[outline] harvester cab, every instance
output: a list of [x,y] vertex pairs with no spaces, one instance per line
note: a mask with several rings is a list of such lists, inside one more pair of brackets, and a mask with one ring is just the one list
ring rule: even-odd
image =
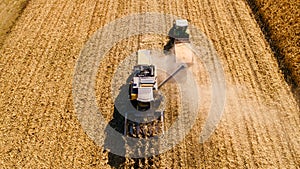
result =
[[129,97],[134,107],[138,110],[148,109],[150,108],[150,104],[153,100],[154,102],[153,90],[157,90],[157,86],[155,74],[155,69],[154,65],[138,65],[134,67],[134,76],[130,84],[130,86]]
[[157,90],[156,75],[156,73],[155,66],[151,64],[151,55],[149,50],[139,50],[137,54],[138,56],[138,61],[136,66],[134,66],[134,74],[133,78],[130,83],[130,86],[129,97],[134,107],[138,110],[146,110],[150,108],[150,105],[153,100],[154,102],[154,95],[153,97],[154,90]]

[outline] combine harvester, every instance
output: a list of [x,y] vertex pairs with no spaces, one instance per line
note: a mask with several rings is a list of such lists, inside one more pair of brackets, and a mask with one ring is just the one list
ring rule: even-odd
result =
[[133,77],[129,85],[129,98],[132,105],[137,111],[133,113],[129,112],[125,114],[124,135],[129,135],[135,137],[143,136],[143,137],[155,135],[155,132],[160,131],[159,127],[163,128],[163,110],[159,110],[160,102],[161,104],[162,98],[158,92],[157,76],[156,73],[157,73],[155,65],[152,64],[151,57],[151,50],[139,50],[137,54],[138,58],[137,64],[133,69]]
[[171,73],[167,78],[158,84],[157,79],[157,73],[156,66],[153,64],[150,50],[139,50],[137,53],[137,65],[133,69],[133,77],[129,85],[129,98],[132,105],[137,111],[133,113],[129,112],[125,113],[124,132],[124,135],[128,135],[132,137],[151,137],[159,134],[164,132],[164,111],[161,107],[163,100],[163,96],[159,92],[160,88],[180,71],[184,69],[193,63],[193,54],[189,47],[189,43],[188,24],[187,20],[175,20],[172,28],[169,33],[169,42],[164,48],[165,51],[170,51],[175,47],[176,63],[179,64],[178,68]]

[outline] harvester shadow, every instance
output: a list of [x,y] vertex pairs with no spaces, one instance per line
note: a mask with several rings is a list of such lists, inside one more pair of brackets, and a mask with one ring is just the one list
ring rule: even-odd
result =
[[[125,157],[126,149],[125,140],[120,140],[120,138],[109,131],[109,127],[114,129],[117,132],[122,135],[123,135],[124,131],[124,123],[125,119],[123,115],[118,111],[116,104],[116,102],[125,98],[123,98],[125,93],[128,93],[128,85],[124,85],[120,88],[120,92],[119,94],[116,98],[114,106],[113,118],[109,121],[108,125],[105,130],[106,136],[104,144],[105,149],[110,149],[108,148],[118,146],[118,149],[121,155],[123,155],[124,156],[117,155],[113,153],[109,152],[108,155],[108,163],[111,167],[116,168],[124,168],[125,163],[126,159]],[[134,74],[130,75],[126,81],[126,84],[130,84],[129,83],[133,76],[133,75]],[[116,144],[115,142],[121,142],[121,144],[119,143]]]
[[[123,127],[124,125],[124,117],[120,114],[116,108],[115,106],[114,108],[113,119],[110,121],[108,125],[116,131],[120,133],[121,135],[124,131]],[[124,166],[126,159],[124,156],[120,156],[109,152],[108,155],[108,163],[111,167],[116,168],[121,168]],[[120,138],[118,138],[110,132],[107,132],[107,128],[106,129],[106,133],[105,144],[104,144],[106,149],[108,147],[114,146],[114,142],[118,141],[122,141],[120,140],[116,140]],[[124,144],[122,145],[118,145],[120,152],[125,152],[125,142],[121,142]]]
[[[106,136],[104,143],[104,147],[106,150],[110,150],[108,149],[113,146],[113,147],[118,149],[119,155],[114,154],[115,153],[108,152],[108,163],[111,167],[116,168],[123,168],[129,164],[126,164],[126,159],[130,159],[128,160],[131,161],[129,165],[133,167],[134,168],[140,168],[139,165],[145,163],[145,161],[148,161],[148,165],[153,165],[153,157],[143,158],[135,158],[125,157],[126,151],[126,144],[125,139],[120,140],[119,136],[114,135],[113,133],[109,131],[112,128],[117,132],[122,135],[124,134],[124,129],[125,119],[123,115],[118,111],[118,108],[120,108],[120,105],[117,106],[117,102],[123,101],[121,100],[124,99],[128,98],[129,87],[128,83],[129,84],[134,75],[134,73],[127,78],[125,86],[124,84],[120,89],[119,95],[117,96],[115,100],[113,116],[112,120],[110,120],[105,130]],[[121,106],[123,108],[128,109],[127,107]],[[122,156],[120,156],[121,153]]]
[[[126,159],[129,159],[130,166],[136,169],[140,168],[140,164],[144,164],[146,160],[148,161],[148,165],[153,165],[153,157],[143,158],[134,158],[126,157],[114,154],[115,153],[108,152],[108,164],[113,168],[123,168],[127,165],[128,167],[128,164],[126,164]],[[114,110],[113,118],[109,123],[110,127],[111,127],[121,134],[125,133],[124,132],[124,116],[121,115],[115,107]],[[107,133],[106,136],[105,141],[105,145],[109,145],[112,146],[112,144],[116,141],[117,137],[111,134]],[[118,145],[119,151],[122,152],[126,152],[126,144],[124,140],[122,140],[123,142],[123,146]]]

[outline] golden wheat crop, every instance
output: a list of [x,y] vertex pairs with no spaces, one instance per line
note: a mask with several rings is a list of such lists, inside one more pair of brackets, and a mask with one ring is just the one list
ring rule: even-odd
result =
[[299,1],[295,0],[277,0],[273,1],[263,0],[249,0],[249,1],[253,8],[256,16],[259,16],[262,21],[263,26],[269,35],[270,41],[275,47],[278,53],[279,57],[280,66],[287,70],[286,74],[294,81],[299,88],[300,84],[300,54],[299,50],[300,30],[300,25],[299,21],[300,15],[299,5]]

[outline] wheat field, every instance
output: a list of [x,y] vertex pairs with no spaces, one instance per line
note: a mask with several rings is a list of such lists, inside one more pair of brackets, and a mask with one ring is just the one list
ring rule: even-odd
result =
[[[72,0],[61,1],[57,0],[36,0],[28,3],[3,42],[0,52],[0,163],[2,168],[298,168],[300,164],[300,128],[299,105],[282,72],[270,45],[253,14],[250,5],[245,1],[223,0],[180,0],[176,1],[166,0],[137,1],[131,0],[106,1]],[[204,103],[199,110],[199,116],[195,117],[196,123],[184,139],[172,149],[150,159],[123,158],[112,154],[94,142],[83,129],[76,114],[72,89],[75,67],[83,47],[95,32],[110,22],[128,15],[146,12],[154,12],[171,14],[187,19],[210,39],[218,55],[225,73],[226,85],[226,101],[223,116],[213,135],[204,143],[199,143],[200,134],[211,102],[209,90],[211,86],[207,72],[200,62],[198,66],[198,82],[203,95],[202,99]],[[115,123],[113,115],[114,103],[110,84],[118,67],[125,58],[140,48],[162,49],[168,37],[148,34],[137,37],[129,37],[119,42],[105,54],[105,58],[99,65],[95,88],[97,105],[108,122]],[[283,45],[288,45],[290,49],[283,49],[292,55],[285,55],[291,65],[294,77],[299,67],[295,58],[299,57],[297,49],[292,43],[279,42]],[[166,110],[166,127],[170,126],[178,116],[178,102],[175,98]],[[176,95],[176,85],[171,83],[163,89],[171,95]],[[182,123],[174,135],[179,134],[186,124]],[[98,41],[110,41],[109,36],[103,36]],[[119,29],[114,27],[107,35]],[[296,20],[295,25],[300,24]]]

